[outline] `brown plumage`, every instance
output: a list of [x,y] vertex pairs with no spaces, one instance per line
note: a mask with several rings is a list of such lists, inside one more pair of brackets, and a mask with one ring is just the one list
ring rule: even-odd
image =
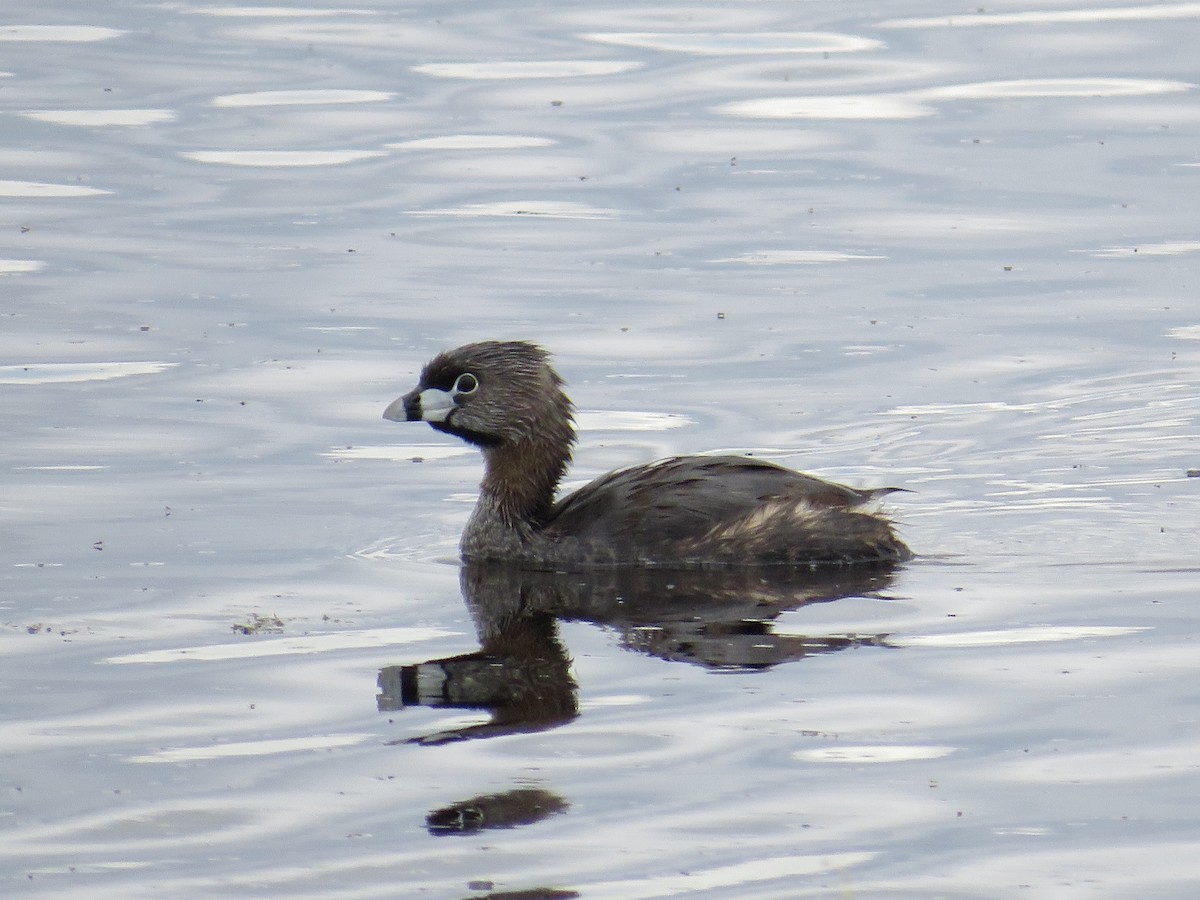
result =
[[912,556],[886,519],[870,509],[878,498],[896,489],[859,490],[800,473],[769,462],[736,456],[683,456],[609,473],[555,502],[556,489],[568,466],[575,437],[571,404],[545,350],[530,343],[490,341],[471,344],[438,355],[423,369],[418,387],[389,405],[383,417],[398,421],[427,421],[436,429],[459,437],[481,448],[486,465],[479,500],[463,535],[461,549],[464,559],[506,561],[533,568],[573,569],[601,565],[654,566],[668,568],[751,565],[807,566],[899,561]]

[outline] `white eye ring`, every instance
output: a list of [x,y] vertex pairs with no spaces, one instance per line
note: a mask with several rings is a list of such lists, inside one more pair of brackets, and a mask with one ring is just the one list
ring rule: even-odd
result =
[[469,395],[473,393],[477,390],[479,382],[477,377],[470,373],[463,373],[456,378],[451,392],[456,396],[461,395]]

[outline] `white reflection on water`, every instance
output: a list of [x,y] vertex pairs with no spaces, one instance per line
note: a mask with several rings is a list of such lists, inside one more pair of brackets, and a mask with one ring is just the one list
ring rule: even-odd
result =
[[408,214],[414,216],[509,217],[525,217],[567,219],[605,219],[617,217],[619,211],[615,209],[593,207],[581,202],[530,200],[526,201],[501,201],[486,203],[471,204],[459,207],[419,210],[409,210]]
[[109,110],[30,110],[20,113],[23,117],[33,120],[56,124],[86,127],[124,126],[131,127],[174,121],[177,113],[164,109],[111,109]]
[[714,867],[690,866],[686,873],[675,873],[629,880],[585,883],[580,886],[584,896],[591,898],[615,898],[619,900],[647,900],[732,887],[749,890],[751,885],[774,880],[842,870],[867,862],[878,854],[872,852],[835,852],[818,855],[791,855],[754,859],[747,862]]
[[340,104],[353,104],[385,101],[395,96],[393,93],[374,90],[348,90],[321,89],[317,90],[292,90],[262,91],[218,96],[210,102],[215,107],[244,108],[280,106]]
[[934,110],[913,96],[900,94],[847,95],[827,96],[780,97],[738,101],[720,105],[713,110],[719,114],[752,118],[777,119],[808,118],[819,119],[906,119],[932,115]]
[[453,636],[457,633],[433,628],[407,627],[397,627],[365,630],[322,633],[296,637],[278,638],[167,649],[110,657],[104,661],[111,664],[139,664],[187,661],[216,661],[273,657],[300,654],[312,654],[350,649],[396,646]]
[[426,460],[451,458],[461,456],[473,455],[477,452],[473,448],[439,444],[421,444],[383,445],[378,446],[360,445],[326,451],[321,454],[324,458],[349,460],[410,461],[417,459]]
[[347,734],[316,735],[255,741],[230,742],[189,747],[173,747],[147,754],[128,757],[126,761],[133,763],[166,763],[263,756],[301,751],[325,750],[356,745],[378,736],[374,734]]
[[927,745],[844,745],[838,746],[800,750],[793,753],[795,759],[810,762],[825,762],[859,764],[868,763],[889,763],[936,759],[945,757],[955,752],[958,748],[950,746]]
[[684,427],[695,423],[685,415],[639,411],[603,410],[581,410],[576,413],[575,418],[577,426],[580,430],[601,430],[655,432]]
[[556,140],[548,138],[519,135],[489,134],[457,134],[418,139],[386,144],[387,148],[396,149],[425,150],[482,150],[535,148],[553,146],[557,144]]
[[1200,17],[1200,3],[1166,3],[1107,8],[1089,7],[1084,9],[1031,11],[1000,13],[980,9],[978,13],[958,13],[935,17],[908,17],[888,20],[878,23],[878,27],[900,29],[947,28],[1032,24],[1096,23],[1113,21],[1147,20]]
[[[439,26],[414,23],[411,17],[399,25],[394,19],[374,18],[378,13],[359,10],[337,10],[332,15],[318,16],[267,15],[261,16],[242,16],[241,19],[262,18],[272,21],[255,24],[239,24],[228,29],[229,37],[240,41],[255,42],[278,42],[290,45],[303,43],[315,46],[329,46],[420,50],[423,55],[431,47],[440,47],[447,38],[446,30]],[[340,21],[345,16],[371,16],[369,20],[354,22]]]
[[237,150],[233,151],[184,151],[180,156],[197,162],[224,165],[250,167],[309,167],[345,164],[387,155],[384,151],[366,150]]
[[615,75],[641,68],[641,63],[633,61],[577,60],[544,60],[540,61],[513,61],[476,63],[472,62],[450,63],[429,63],[412,67],[415,72],[438,77],[477,80],[500,80],[566,78]]
[[1010,783],[1041,784],[1120,783],[1177,777],[1182,773],[1195,772],[1200,766],[1200,739],[1186,737],[1179,740],[1148,746],[1132,746],[1123,743],[1111,748],[1074,752],[1059,749],[1056,753],[1005,763],[991,770],[992,777]]
[[41,270],[45,265],[44,261],[38,260],[4,259],[0,259],[0,274],[21,274],[35,272]]
[[68,42],[85,43],[107,40],[129,33],[124,30],[98,26],[76,25],[0,25],[0,42],[9,41],[34,42]]
[[1100,97],[1145,96],[1191,90],[1197,85],[1189,82],[1159,79],[1093,77],[1081,78],[1015,79],[933,87],[913,93],[923,98],[934,100],[982,99]]
[[1111,247],[1099,250],[1090,251],[1090,255],[1102,258],[1119,258],[1176,255],[1200,252],[1200,241],[1167,241],[1169,242],[1150,243],[1121,247]]
[[1052,642],[1122,636],[1151,630],[1149,626],[1031,626],[1021,628],[980,631],[963,631],[951,633],[900,636],[889,639],[889,643],[899,646],[914,647],[966,648]]
[[690,32],[596,32],[579,35],[588,40],[613,45],[705,55],[740,55],[794,53],[842,53],[877,49],[884,46],[882,41],[852,35],[824,32],[731,32],[716,33]]
[[219,17],[242,18],[282,18],[325,17],[351,15],[364,16],[376,15],[374,11],[361,9],[319,8],[310,9],[295,7],[273,6],[253,6],[235,7],[225,6],[223,7],[205,7],[181,10],[182,13]]
[[1156,421],[1162,421],[1162,408],[1169,403],[1190,404],[1193,400],[1191,385],[1163,380],[1135,383],[1126,377],[1102,377],[1058,386],[1048,385],[1045,392],[1053,395],[1047,399],[1030,399],[1024,402],[994,401],[900,405],[884,412],[888,416],[932,416],[970,417],[981,413],[1008,412],[1028,413],[1055,410],[1064,410],[1105,401],[1120,401],[1123,405],[1118,409],[1088,415],[1089,417],[1114,415],[1127,417],[1150,408]]
[[95,381],[103,381],[135,375],[155,374],[176,367],[178,363],[155,361],[140,362],[100,362],[34,363],[23,365],[0,365],[0,384],[44,384]]
[[715,107],[714,112],[733,116],[770,119],[907,119],[932,115],[936,109],[929,102],[937,101],[1030,98],[1075,98],[1145,96],[1186,91],[1195,87],[1193,83],[1174,80],[1094,77],[1084,78],[1017,79],[940,86],[894,93],[792,96],[764,98],[731,102]]
[[110,466],[102,465],[84,465],[54,465],[32,466],[14,466],[14,471],[93,471],[110,469]]
[[9,180],[0,180],[0,197],[49,198],[89,197],[93,196],[110,195],[112,191],[80,185]]
[[751,265],[787,265],[800,264],[805,265],[856,260],[880,260],[888,258],[882,255],[858,254],[832,250],[767,250],[741,254],[737,256],[710,260],[716,263],[743,263]]

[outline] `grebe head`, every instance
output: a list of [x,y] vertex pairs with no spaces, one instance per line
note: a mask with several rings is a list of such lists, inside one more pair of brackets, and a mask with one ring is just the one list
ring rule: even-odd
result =
[[437,430],[457,436],[484,449],[548,442],[568,449],[574,438],[571,403],[562,390],[562,380],[549,364],[549,353],[532,343],[517,341],[486,341],[467,345],[437,355],[423,368],[418,385],[386,408],[383,418],[395,421],[425,421]]

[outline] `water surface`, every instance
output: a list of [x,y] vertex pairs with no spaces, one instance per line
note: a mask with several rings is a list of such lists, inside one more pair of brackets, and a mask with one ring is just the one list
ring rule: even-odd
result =
[[[54,0],[0,19],[0,386],[4,399],[0,577],[0,882],[4,896],[777,898],[1194,897],[1197,882],[1197,659],[1200,522],[1197,259],[1199,4],[800,4],[580,4],[104,5]],[[553,350],[582,416],[573,485],[616,466],[680,452],[749,452],[854,484],[905,486],[891,507],[919,559],[890,574],[833,584],[641,585],[636,610],[614,608],[612,584],[471,585],[454,556],[481,467],[474,453],[424,428],[383,422],[380,413],[437,350],[484,337],[535,339]],[[499,630],[486,615],[518,589],[567,598],[569,611]],[[694,617],[669,601],[686,589]]]

